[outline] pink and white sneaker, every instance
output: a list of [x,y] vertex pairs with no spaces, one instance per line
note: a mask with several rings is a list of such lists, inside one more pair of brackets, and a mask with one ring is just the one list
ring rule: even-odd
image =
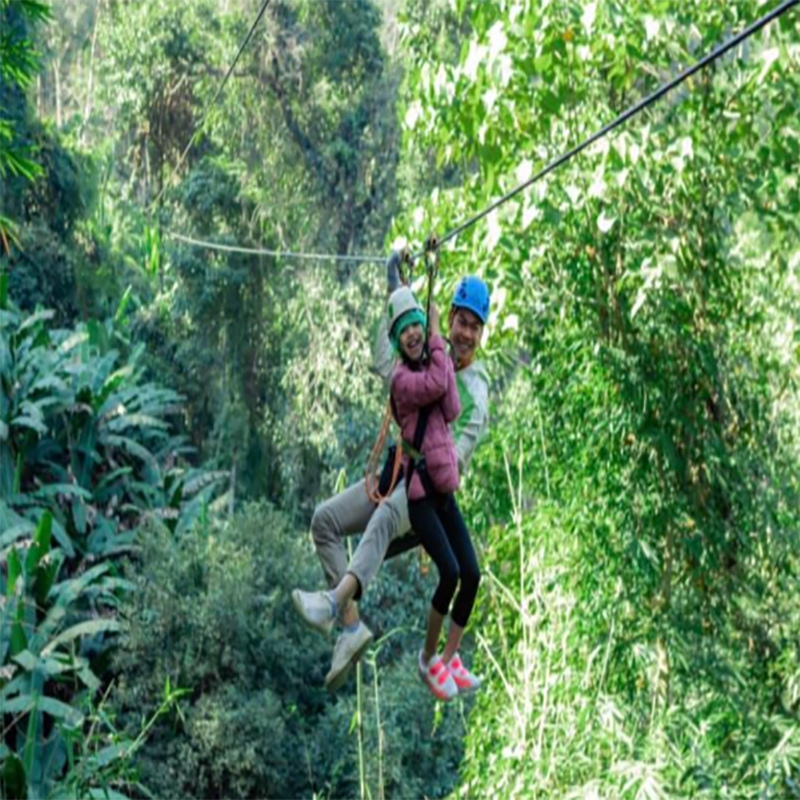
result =
[[453,677],[439,655],[435,655],[430,662],[426,662],[423,651],[419,655],[419,669],[421,677],[435,697],[442,702],[450,702],[458,693],[458,688]]
[[463,664],[457,652],[446,666],[456,685],[460,694],[466,694],[477,691],[482,686],[482,679],[478,676],[471,673]]

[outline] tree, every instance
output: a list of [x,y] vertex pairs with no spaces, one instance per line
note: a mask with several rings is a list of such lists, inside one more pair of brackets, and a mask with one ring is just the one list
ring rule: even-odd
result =
[[[0,109],[0,180],[15,180],[6,188],[11,189],[22,182],[33,180],[42,171],[30,156],[30,142],[25,138],[26,107],[24,93],[35,75],[38,65],[38,56],[31,38],[31,33],[36,24],[49,18],[48,6],[33,0],[2,0],[0,8]],[[6,253],[9,252],[8,236],[13,230],[13,222],[3,215],[6,190],[0,196],[0,233]]]
[[[586,791],[654,796],[735,787],[739,797],[782,788],[785,770],[767,754],[796,726],[781,699],[791,681],[791,640],[768,624],[773,598],[794,582],[797,479],[795,297],[800,202],[794,177],[797,16],[789,15],[644,116],[460,236],[457,251],[443,253],[443,297],[458,274],[476,269],[493,285],[493,309],[488,342],[503,388],[498,431],[482,462],[485,474],[470,492],[473,520],[486,531],[490,571],[505,572],[518,606],[496,597],[486,623],[490,648],[512,689],[512,711],[502,714],[507,696],[491,695],[474,724],[467,779],[477,792],[494,793],[511,784],[522,794],[558,795]],[[447,33],[420,23],[421,5],[411,5],[405,28],[407,55],[404,162],[430,160],[463,179],[423,196],[406,187],[417,208],[394,223],[419,243],[432,230],[447,231],[591,132],[764,10],[755,2],[731,6],[593,2],[510,6],[499,2],[454,7],[469,29],[458,51],[435,46]],[[724,730],[745,731],[753,723],[760,737],[721,753],[711,741]],[[505,456],[516,465],[521,444],[525,454],[519,477],[513,472],[513,503],[497,490],[506,476]],[[764,766],[758,777],[741,766],[751,758]],[[718,711],[710,730],[696,727]],[[503,759],[487,760],[503,743]]]

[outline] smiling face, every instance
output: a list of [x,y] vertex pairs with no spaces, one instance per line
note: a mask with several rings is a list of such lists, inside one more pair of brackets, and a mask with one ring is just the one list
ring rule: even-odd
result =
[[458,307],[453,307],[450,312],[449,319],[450,339],[456,358],[457,367],[461,369],[469,365],[473,359],[475,351],[480,344],[484,327],[478,316],[469,310]]
[[424,333],[423,326],[417,322],[404,328],[399,337],[399,342],[400,348],[404,356],[410,361],[419,361],[422,357],[424,346]]

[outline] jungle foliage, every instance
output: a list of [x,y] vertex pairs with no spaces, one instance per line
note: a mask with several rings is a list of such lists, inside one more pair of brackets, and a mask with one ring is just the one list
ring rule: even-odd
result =
[[[798,758],[796,643],[788,612],[797,588],[797,271],[800,266],[800,196],[797,183],[800,20],[790,14],[654,108],[459,238],[457,252],[446,254],[447,274],[455,276],[475,265],[493,285],[494,316],[486,343],[505,391],[492,438],[468,491],[473,522],[486,541],[487,612],[478,631],[494,682],[470,720],[464,791],[512,797],[795,796]],[[405,151],[459,176],[457,186],[421,197],[408,190],[409,210],[394,225],[419,241],[431,229],[446,230],[580,140],[764,11],[763,4],[577,3],[488,3],[441,7],[434,26],[425,4],[411,4],[405,34],[408,57]],[[456,50],[446,44],[459,25],[469,29]]]
[[372,333],[385,297],[382,266],[295,260],[193,247],[172,234],[272,250],[379,254],[457,225],[775,4],[760,2],[449,0],[273,1],[216,105],[208,105],[259,6],[254,0],[89,0],[83,3],[0,0],[0,792],[5,797],[376,797],[786,798],[800,795],[800,644],[797,637],[800,205],[800,16],[794,10],[615,134],[467,231],[442,253],[437,299],[445,308],[458,276],[475,271],[491,284],[493,307],[482,350],[493,378],[492,427],[459,496],[485,573],[468,645],[487,685],[473,704],[433,705],[416,677],[416,654],[435,577],[413,554],[387,563],[362,605],[377,642],[355,680],[333,698],[321,689],[332,647],[300,626],[288,599],[292,588],[323,585],[307,529],[315,503],[362,471],[386,397],[368,367]]

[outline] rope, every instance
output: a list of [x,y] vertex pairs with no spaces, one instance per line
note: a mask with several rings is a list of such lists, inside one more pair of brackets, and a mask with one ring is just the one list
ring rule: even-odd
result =
[[211,100],[205,108],[199,122],[195,126],[189,139],[176,165],[171,171],[169,178],[151,203],[149,209],[157,204],[165,191],[169,181],[180,168],[194,143],[196,135],[201,131],[204,126],[210,111],[220,96],[245,48],[249,42],[257,26],[264,14],[271,0],[264,0],[260,9],[247,34],[240,45],[235,57]]
[[385,495],[379,492],[379,477],[380,461],[393,417],[391,409],[391,400],[388,400],[387,406],[378,436],[371,450],[365,473],[365,485],[368,498],[378,506],[392,494],[396,486],[402,461],[402,451],[400,433],[398,437],[393,464],[390,484]]
[[290,258],[339,262],[364,263],[385,262],[385,257],[376,255],[343,255],[294,251],[286,251],[244,247],[236,245],[230,245],[198,239],[168,231],[164,231],[165,236],[190,245],[218,251],[240,253],[252,255],[263,255],[278,258]]
[[[800,0],[786,0],[783,3],[719,46],[710,53],[682,72],[672,80],[660,87],[588,138],[550,163],[537,173],[479,212],[445,234],[434,246],[436,250],[449,241],[540,180],[596,142],[656,102],[679,85],[741,43],[798,4]],[[422,250],[411,257],[416,260],[426,254],[427,250]]]
[[428,278],[428,288],[426,304],[426,330],[425,353],[426,358],[430,358],[430,318],[431,304],[435,289],[435,282],[438,275],[439,267],[439,255],[438,244],[436,235],[432,234],[425,243],[425,254],[426,270]]

